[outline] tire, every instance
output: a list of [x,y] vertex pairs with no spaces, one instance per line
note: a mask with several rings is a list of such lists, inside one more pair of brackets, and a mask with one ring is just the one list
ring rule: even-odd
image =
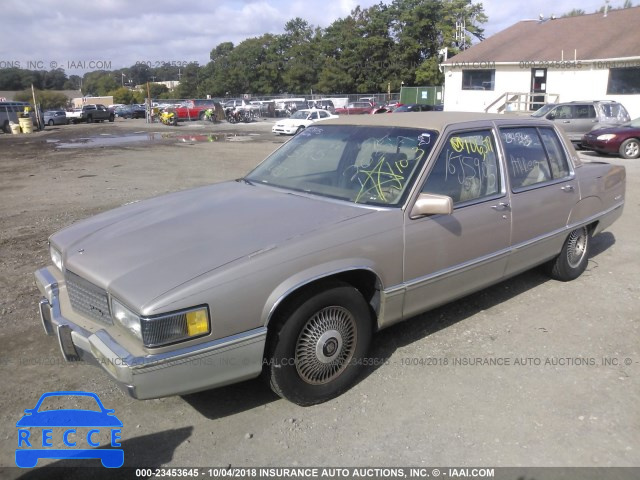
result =
[[570,233],[565,242],[559,255],[553,260],[547,264],[547,273],[554,279],[561,281],[570,281],[575,279],[581,275],[585,270],[588,262],[590,243],[590,233],[586,227],[580,227]]
[[341,282],[324,283],[298,297],[282,312],[269,336],[265,374],[273,391],[281,397],[301,406],[307,406],[323,402],[338,396],[351,386],[359,374],[364,363],[364,358],[368,351],[372,333],[372,319],[368,305],[358,290],[352,286]]
[[12,133],[9,125],[9,121],[7,120],[3,123],[2,127],[2,131],[6,134]]
[[93,123],[93,118],[90,116],[87,117],[87,122],[88,124]]
[[631,138],[624,141],[621,145],[619,149],[619,153],[622,158],[629,159],[635,159],[640,157],[640,139]]
[[51,118],[48,122],[48,126],[54,126],[54,122]]
[[114,122],[115,120],[115,116],[113,115],[111,115],[108,120],[110,122]]
[[296,135],[302,132],[305,128],[304,126],[299,126],[296,131],[294,135]]

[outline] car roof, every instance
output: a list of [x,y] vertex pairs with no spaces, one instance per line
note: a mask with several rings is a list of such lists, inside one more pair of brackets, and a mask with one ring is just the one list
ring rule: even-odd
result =
[[467,112],[432,112],[416,112],[409,116],[401,115],[341,115],[338,119],[334,119],[323,121],[323,125],[335,124],[340,125],[383,126],[392,127],[423,128],[439,131],[444,131],[448,125],[473,122],[500,121],[507,123],[521,124],[526,123],[549,124],[549,121],[515,115],[501,114],[494,114]]

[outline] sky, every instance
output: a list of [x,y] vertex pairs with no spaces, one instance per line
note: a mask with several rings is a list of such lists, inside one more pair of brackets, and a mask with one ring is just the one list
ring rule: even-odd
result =
[[[152,67],[166,61],[178,66],[192,62],[207,64],[210,50],[222,42],[230,41],[236,44],[247,38],[256,37],[266,33],[282,33],[285,24],[290,18],[301,17],[314,26],[326,27],[335,20],[346,16],[358,5],[364,8],[380,2],[381,0],[170,0],[3,0],[0,4],[0,69],[13,66],[35,70],[64,69],[67,74],[80,74],[97,69],[114,70],[143,62]],[[548,18],[553,14],[559,16],[577,7],[591,14],[604,5],[604,0],[543,0],[534,2],[530,0],[483,0],[482,4],[489,21],[484,25],[486,38],[523,19],[537,19],[541,13]],[[625,0],[610,0],[611,7],[621,7]],[[640,0],[633,0],[633,5],[640,5]]]

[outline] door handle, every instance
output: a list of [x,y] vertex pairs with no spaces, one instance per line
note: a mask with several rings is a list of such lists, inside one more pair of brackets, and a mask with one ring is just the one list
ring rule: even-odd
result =
[[491,208],[495,210],[509,210],[510,208],[510,204],[505,202],[500,202],[499,204],[495,205],[494,204]]
[[565,192],[570,193],[574,191],[575,190],[573,186],[571,185],[566,185],[562,187],[561,186],[561,190],[563,190]]
[[562,123],[570,123],[570,121],[568,120],[563,120]]

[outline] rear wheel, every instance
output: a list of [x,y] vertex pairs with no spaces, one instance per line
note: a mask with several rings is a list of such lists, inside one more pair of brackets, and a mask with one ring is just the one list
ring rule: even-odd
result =
[[282,314],[269,341],[269,364],[265,372],[275,393],[292,402],[302,406],[317,404],[338,396],[350,387],[359,374],[369,347],[372,331],[372,321],[369,307],[359,291],[352,286],[341,282],[334,282],[309,291],[294,300]]
[[547,270],[550,276],[556,280],[565,281],[573,280],[580,276],[586,268],[588,261],[588,256],[590,244],[590,235],[587,227],[581,227],[572,231],[567,238],[559,255],[547,265]]
[[2,128],[3,132],[7,134],[11,133],[11,131],[9,125],[9,121],[7,120],[3,123]]
[[624,141],[621,145],[619,149],[620,156],[626,159],[635,159],[640,157],[640,140],[635,138],[631,138]]

